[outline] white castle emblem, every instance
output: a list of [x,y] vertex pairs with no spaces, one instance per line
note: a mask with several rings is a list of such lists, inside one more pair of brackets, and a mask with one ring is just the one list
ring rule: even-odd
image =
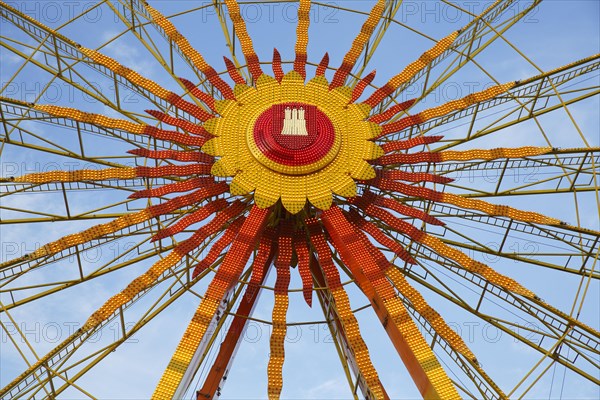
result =
[[286,107],[285,112],[285,117],[283,123],[283,128],[281,132],[281,135],[309,136],[306,126],[305,111],[303,107],[298,108],[294,108]]

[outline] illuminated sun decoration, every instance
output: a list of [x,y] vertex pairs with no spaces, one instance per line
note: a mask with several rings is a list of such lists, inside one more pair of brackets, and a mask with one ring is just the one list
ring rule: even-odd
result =
[[[527,288],[409,223],[401,215],[442,226],[442,221],[385,193],[390,193],[442,203],[521,221],[551,225],[560,224],[557,219],[425,187],[426,182],[444,185],[452,180],[430,173],[412,173],[406,166],[457,160],[490,160],[500,158],[519,158],[548,153],[551,148],[527,147],[509,149],[409,152],[413,148],[438,142],[440,136],[419,136],[390,140],[389,135],[507,93],[519,83],[502,84],[410,116],[413,99],[379,111],[377,107],[451,46],[459,32],[450,34],[365,99],[359,100],[376,75],[373,71],[351,87],[346,85],[348,76],[384,11],[384,0],[377,1],[343,61],[329,82],[325,76],[329,60],[325,54],[313,77],[307,80],[306,71],[310,0],[300,0],[294,69],[284,74],[279,53],[274,50],[272,77],[263,71],[235,0],[225,0],[254,84],[247,81],[230,60],[224,59],[234,87],[229,86],[161,13],[145,4],[153,20],[220,93],[222,100],[217,100],[183,78],[181,82],[195,99],[192,103],[97,51],[80,47],[86,56],[203,123],[157,111],[147,111],[158,120],[180,130],[169,130],[53,105],[30,105],[36,110],[48,115],[146,136],[171,143],[174,149],[158,150],[139,148],[129,152],[137,157],[178,162],[154,167],[118,167],[101,170],[57,171],[13,177],[13,181],[37,183],[168,177],[182,177],[172,183],[135,192],[133,198],[154,198],[173,195],[165,201],[51,242],[26,257],[38,259],[178,210],[183,210],[177,222],[158,231],[152,240],[168,238],[197,223],[195,232],[91,315],[81,331],[93,331],[123,305],[157,282],[158,277],[215,234],[216,239],[206,257],[195,267],[194,278],[212,266],[217,270],[196,312],[154,393],[154,398],[169,399],[174,395],[223,299],[240,278],[253,251],[251,280],[245,296],[253,296],[264,280],[267,269],[273,265],[277,271],[270,358],[267,370],[269,397],[278,398],[281,392],[290,269],[297,264],[307,304],[311,304],[315,276],[322,276],[362,376],[375,399],[386,397],[355,319],[331,251],[335,251],[386,324],[386,330],[425,398],[458,398],[456,390],[401,301],[407,298],[442,338],[481,371],[471,350],[406,280],[401,269],[388,261],[375,242],[409,264],[416,262],[408,250],[379,227],[387,226],[450,260],[492,284],[527,298],[538,298]],[[223,260],[215,264],[227,248]]]

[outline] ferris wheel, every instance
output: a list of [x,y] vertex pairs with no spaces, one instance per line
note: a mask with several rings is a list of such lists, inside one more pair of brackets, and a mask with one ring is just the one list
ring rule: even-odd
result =
[[0,104],[2,172],[0,176],[2,255],[0,262],[0,399],[81,398],[349,398],[594,398],[600,387],[599,279],[600,223],[598,102],[600,55],[583,55],[545,69],[532,60],[556,51],[542,40],[520,42],[536,31],[545,4],[539,0],[474,3],[378,1],[350,2],[275,1],[145,2],[137,0],[107,0],[88,3],[0,2],[2,61]]

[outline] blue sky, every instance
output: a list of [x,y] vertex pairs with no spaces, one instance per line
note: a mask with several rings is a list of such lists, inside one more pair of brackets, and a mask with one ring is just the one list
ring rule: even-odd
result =
[[[150,396],[199,301],[191,292],[183,297],[78,382],[98,398],[142,399]],[[545,71],[600,52],[600,1],[547,1],[504,35],[515,47]],[[16,309],[10,315],[24,328],[38,355],[44,355],[113,294],[151,266],[148,260],[82,285],[77,286]],[[327,331],[322,324],[299,326],[288,331],[283,397],[292,399],[315,398],[349,398],[348,387]],[[541,356],[472,316],[425,292],[427,300],[442,312],[448,323],[464,336],[492,377],[504,387],[512,387]],[[269,326],[253,321],[238,352],[222,398],[239,399],[266,397],[266,367],[269,349]],[[259,57],[269,61],[275,46],[285,59],[292,59],[295,29],[295,4],[249,4],[242,8]],[[317,63],[326,51],[331,55],[330,66],[338,66],[365,17],[325,7],[314,7],[310,29],[309,60]],[[419,395],[370,308],[356,314],[384,386],[392,398],[411,399]],[[27,65],[1,95],[31,101],[41,93],[40,103],[55,103],[116,116],[115,112],[60,82],[53,82],[45,93],[40,92],[51,76]],[[390,27],[366,72],[377,69],[376,85],[382,84],[434,43],[400,25]],[[482,260],[532,288],[550,303],[568,312],[579,282],[571,276],[497,259]],[[400,22],[438,40],[467,23],[470,18],[447,3],[428,1],[405,1],[397,16]],[[571,194],[547,196],[542,200],[531,198],[497,199],[520,208],[533,209],[576,225],[578,216],[582,226],[600,230],[598,218],[599,205],[592,192],[577,195],[577,207]],[[222,56],[229,56],[217,18],[210,7],[172,19],[179,29],[218,71],[224,69]],[[86,221],[74,223],[47,223],[0,226],[3,261],[49,241],[91,225]],[[85,46],[95,48],[123,31],[125,27],[105,4],[59,31]],[[500,83],[537,75],[538,71],[507,43],[499,39],[476,59]],[[102,51],[172,90],[179,88],[131,34],[126,34]],[[2,175],[53,169],[86,168],[84,163],[7,145],[2,154]],[[567,398],[598,398],[599,389],[558,365],[526,398]],[[11,5],[54,28],[74,15],[92,7],[95,2],[12,1]],[[475,66],[470,64],[425,101],[424,107],[461,97],[490,83],[492,79]],[[540,126],[528,125],[503,130],[471,145],[477,147],[544,145]],[[558,147],[584,147],[581,139],[563,109],[539,119],[552,144]],[[598,98],[593,98],[568,108],[591,146],[600,145],[598,126]],[[0,200],[3,207],[18,206],[48,213],[64,213],[61,193],[11,196]],[[70,194],[71,213],[81,212],[124,200],[123,192],[83,191]],[[26,367],[3,331],[1,339],[0,385],[6,384]],[[121,156],[131,145],[91,136],[84,139],[90,155]],[[307,308],[300,293],[290,295],[289,321],[314,321],[322,319],[318,307]],[[74,146],[73,137],[66,130],[28,121],[23,125],[65,147]],[[600,299],[598,282],[592,282],[580,319],[599,329],[598,306]],[[134,241],[123,240],[98,254],[86,253],[84,262],[89,269],[97,268],[112,255],[125,253]],[[62,262],[46,268],[26,279],[32,284],[69,274],[72,263]],[[2,48],[0,54],[2,86],[21,65],[20,58]],[[151,1],[152,5],[167,15],[207,3],[188,1]],[[254,314],[257,319],[270,319],[273,293],[265,290]],[[106,96],[115,94],[110,82],[86,68],[90,79]],[[500,239],[483,226],[456,226],[471,235],[484,235],[492,244]],[[126,100],[128,108],[141,113],[149,105],[132,93]],[[455,3],[478,14],[492,2],[462,1]],[[368,11],[373,1],[337,1],[339,6]],[[355,288],[349,288],[353,307],[358,308],[368,303]],[[97,339],[96,345],[110,341],[119,329],[109,326]],[[28,40],[2,19],[2,35]],[[530,244],[531,238],[517,234],[510,243],[518,248]],[[73,390],[64,393],[65,398],[81,398],[81,394]],[[294,269],[291,287],[302,286]],[[2,210],[2,218],[17,218],[16,214]],[[522,10],[527,3],[519,1],[511,11]],[[506,313],[492,304],[488,304],[490,312]],[[138,310],[151,301],[152,295],[140,302]],[[192,74],[179,64],[182,77]],[[208,282],[201,282],[196,289],[200,294]],[[485,182],[477,179],[471,184],[485,186]],[[30,351],[25,350],[29,361],[35,360]],[[3,314],[2,321],[11,325]]]

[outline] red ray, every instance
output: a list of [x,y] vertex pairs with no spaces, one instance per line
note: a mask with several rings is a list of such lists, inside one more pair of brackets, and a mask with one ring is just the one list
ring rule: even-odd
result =
[[165,100],[180,109],[187,112],[201,121],[205,121],[213,117],[212,115],[203,109],[196,105],[184,99],[180,96],[172,92]]
[[[200,189],[192,193],[174,198],[169,200],[164,203],[148,207],[147,210],[151,217],[157,217],[171,212],[191,204],[199,203],[209,197],[221,194],[228,190],[228,185],[220,183],[204,188]],[[156,237],[160,236],[160,232],[156,236]],[[167,232],[170,228],[166,228]],[[156,240],[154,237],[152,241]]]
[[291,262],[293,254],[292,243],[292,230],[293,228],[290,220],[282,220],[279,225],[279,232],[277,242],[277,247],[278,253],[275,262],[275,266],[278,268],[289,268],[291,266]]
[[210,267],[211,265],[215,263],[217,259],[225,248],[232,243],[241,228],[242,225],[245,220],[245,217],[238,218],[226,228],[223,234],[212,246],[207,255],[195,268],[191,277],[194,278],[199,274]]
[[[233,242],[211,284],[206,293],[206,298],[222,298],[223,296],[215,296],[211,289],[223,293],[230,289],[238,280],[247,261],[252,251],[255,247],[264,230],[267,221],[267,217],[271,211],[270,209],[261,209],[256,206],[253,206],[237,237]],[[213,287],[218,286],[219,288]]]
[[164,160],[165,159],[169,159],[184,162],[212,163],[214,161],[214,157],[199,151],[188,151],[166,150],[155,151],[146,149],[134,149],[127,151],[127,153],[147,158]]
[[304,233],[300,231],[296,231],[294,234],[294,247],[298,260],[298,270],[303,283],[303,295],[306,302],[312,308],[312,300],[313,286],[312,275],[310,269],[310,255],[308,246],[306,242],[306,238]]
[[443,193],[434,190],[421,187],[412,186],[401,182],[393,181],[386,179],[375,179],[369,182],[374,186],[379,188],[383,190],[387,190],[402,193],[411,196],[417,197],[423,199],[431,200],[437,202],[442,202]]
[[252,267],[252,275],[246,292],[248,296],[253,296],[259,288],[259,282],[262,282],[269,267],[275,251],[274,240],[276,232],[274,228],[268,226],[262,236],[258,248],[258,252],[254,260]]
[[[181,81],[188,91],[191,94],[206,104],[213,112],[217,112],[215,105],[215,99],[210,95],[202,91],[198,88],[190,81],[184,78],[181,77],[177,78]],[[222,93],[225,99],[234,100],[235,96],[227,84],[223,82],[229,89],[227,90],[231,93],[229,96],[224,93]]]
[[367,215],[380,220],[389,226],[416,241],[421,243],[426,233],[424,233],[412,225],[394,216],[387,211],[372,204],[365,202],[358,202],[356,203]]
[[350,101],[350,103],[352,103],[356,101],[362,94],[367,86],[372,82],[375,76],[376,72],[374,69],[372,72],[358,82],[358,83],[355,87],[352,93],[352,97]]
[[316,76],[324,76],[329,64],[329,56],[327,52],[326,52],[323,57],[318,66],[316,72]]
[[410,264],[416,264],[416,262],[409,252],[400,245],[398,241],[392,239],[382,232],[378,227],[361,216],[355,209],[350,209],[348,216],[349,220],[355,224],[361,230],[367,233],[375,239],[379,243],[391,251],[404,261]]
[[407,172],[408,171],[391,170],[376,170],[377,177],[392,180],[398,180],[410,182],[430,182],[434,183],[445,184],[454,181],[454,179],[434,174],[427,173]]
[[[416,101],[416,99],[411,99],[406,101],[392,106],[382,113],[374,115],[369,118],[369,121],[379,124],[388,120],[395,116],[397,114],[411,107]],[[373,108],[375,106],[369,105]]]
[[226,57],[223,57],[228,73],[233,81],[236,83],[234,84],[242,85],[246,85],[247,83],[246,81],[241,75],[237,69],[232,61]]
[[210,177],[204,177],[202,178],[196,178],[161,186],[156,188],[137,191],[129,196],[129,198],[147,198],[163,196],[167,194],[179,192],[185,192],[215,183],[214,178]]
[[210,138],[212,135],[208,132],[200,125],[192,123],[187,120],[173,117],[162,112],[157,110],[145,110],[145,112],[153,116],[160,121],[165,123],[169,125],[178,127],[189,133],[190,133]]
[[379,136],[380,137],[392,133],[397,132],[408,127],[420,124],[426,121],[426,118],[419,114],[416,115],[405,117],[397,121],[386,124],[382,126],[382,131]]
[[[217,213],[213,219],[207,224],[202,226],[196,230],[193,236],[198,238],[203,241],[210,236],[220,231],[225,224],[230,220],[240,215],[246,207],[246,205],[239,201],[235,201],[225,209]],[[157,234],[152,241],[157,240]]]
[[274,49],[273,54],[273,60],[272,67],[275,77],[278,82],[281,82],[284,76],[284,74],[281,63],[281,56],[277,49]]
[[343,288],[338,270],[334,264],[333,264],[331,251],[328,245],[322,229],[317,219],[313,218],[309,218],[305,221],[307,225],[311,242],[315,249],[317,254],[319,264],[326,278],[328,287],[331,291]]
[[195,136],[191,136],[180,132],[174,131],[163,130],[153,126],[146,125],[141,133],[153,137],[157,139],[164,140],[181,144],[185,145],[194,146],[200,148],[208,139],[203,137]]
[[169,236],[173,236],[182,231],[191,225],[199,222],[207,218],[217,211],[225,209],[228,205],[227,201],[224,199],[216,199],[183,218],[173,225],[163,229],[159,230],[157,234],[150,240],[153,242]]
[[366,191],[363,196],[354,198],[349,200],[354,203],[365,202],[377,205],[397,212],[404,215],[419,219],[430,224],[441,226],[446,225],[443,222],[421,210],[405,205],[393,199],[377,195],[370,191]]

